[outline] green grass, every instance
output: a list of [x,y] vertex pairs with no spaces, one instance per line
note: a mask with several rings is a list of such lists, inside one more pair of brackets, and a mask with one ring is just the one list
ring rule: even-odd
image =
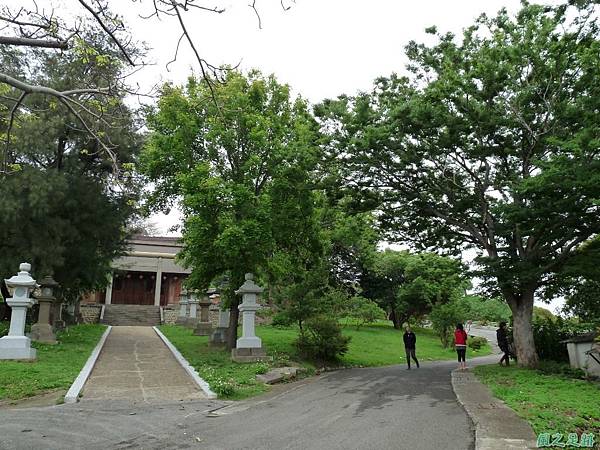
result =
[[591,382],[555,374],[545,374],[536,370],[526,369],[515,367],[502,367],[495,365],[475,367],[474,371],[480,380],[489,386],[495,396],[503,401],[514,410],[521,417],[529,422],[536,433],[549,432],[559,432],[565,435],[569,433],[594,433],[598,438],[600,434],[600,386]]
[[[283,366],[295,361],[306,368],[309,375],[315,370],[311,363],[300,360],[294,345],[298,332],[296,327],[286,327],[258,326],[256,331],[269,355],[274,357],[273,363],[240,364],[231,361],[230,352],[208,347],[208,337],[193,336],[191,329],[178,326],[161,326],[160,329],[207,382],[220,398],[241,399],[266,391],[268,387],[254,380],[257,374],[266,372],[271,366]],[[340,361],[341,366],[381,366],[405,363],[404,349],[402,342],[402,332],[383,322],[370,326],[361,327],[358,331],[355,327],[343,327],[343,333],[352,337],[348,352]],[[443,349],[438,339],[431,330],[417,329],[417,356],[423,361],[455,359],[454,349]],[[487,346],[477,352],[469,351],[471,356],[480,356],[490,353]]]
[[0,400],[10,399],[15,400],[33,396],[57,389],[68,389],[82,368],[106,327],[102,325],[77,325],[59,333],[57,337],[59,344],[53,345],[31,343],[37,350],[37,358],[36,362],[14,361],[0,361]]

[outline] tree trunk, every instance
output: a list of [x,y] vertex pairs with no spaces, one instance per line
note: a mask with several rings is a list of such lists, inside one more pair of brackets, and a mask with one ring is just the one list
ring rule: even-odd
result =
[[230,307],[229,326],[227,340],[227,348],[230,350],[236,348],[237,334],[239,315],[239,308],[238,310],[239,303],[239,299],[235,296],[230,302]]
[[392,322],[395,329],[401,329],[402,323],[403,323],[401,319],[396,312],[394,308],[392,308],[390,313],[389,318]]
[[534,342],[532,326],[532,318],[535,289],[527,289],[517,295],[512,293],[505,293],[506,299],[511,309],[513,317],[513,335],[516,352],[517,360],[519,366],[532,368],[537,366],[539,361]]

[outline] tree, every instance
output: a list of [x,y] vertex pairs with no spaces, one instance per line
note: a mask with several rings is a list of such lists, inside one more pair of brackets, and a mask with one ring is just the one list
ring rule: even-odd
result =
[[600,324],[600,282],[593,280],[584,280],[576,287],[575,287],[566,300],[564,311],[569,314],[574,315],[584,322]]
[[245,272],[267,273],[269,259],[283,249],[294,249],[294,261],[305,258],[308,265],[313,255],[319,253],[319,242],[315,235],[311,178],[315,161],[317,127],[302,98],[291,99],[288,87],[278,83],[273,76],[265,77],[255,70],[246,75],[231,70],[223,83],[212,86],[202,79],[190,78],[185,89],[164,85],[158,107],[148,114],[148,125],[151,131],[142,159],[142,167],[155,189],[149,200],[153,208],[167,208],[178,200],[184,216],[182,262],[193,269],[188,281],[190,286],[204,290],[217,275],[228,274],[230,282],[225,296],[231,309],[229,345],[233,349],[237,337],[238,299],[232,292],[243,284]]
[[461,263],[457,260],[431,253],[418,253],[414,254],[407,251],[394,251],[387,249],[374,255],[373,262],[362,282],[364,290],[363,295],[374,300],[387,312],[396,329],[400,329],[403,323],[407,322],[412,318],[421,317],[429,313],[434,305],[447,303],[453,299],[462,296],[469,284],[464,275],[464,270]]
[[458,299],[455,299],[447,303],[435,305],[432,309],[429,317],[432,323],[433,328],[437,333],[440,338],[443,347],[447,348],[452,341],[452,331],[458,323],[464,323],[467,313],[464,302],[462,302]]
[[520,365],[536,366],[537,360],[531,325],[534,296],[557,276],[574,255],[599,233],[600,163],[598,156],[600,69],[597,10],[591,1],[579,6],[546,6],[525,4],[514,18],[502,9],[496,17],[482,16],[457,39],[451,34],[438,34],[435,26],[427,31],[437,36],[437,44],[429,46],[412,42],[407,46],[408,77],[393,76],[377,80],[373,93],[325,102],[318,110],[324,129],[331,131],[330,152],[346,170],[344,183],[372,203],[377,200],[381,222],[390,238],[412,243],[419,248],[440,248],[455,252],[469,248],[478,250],[477,265],[489,291],[503,295],[513,314],[516,349]]
[[[112,160],[115,175],[119,175],[120,169],[116,160],[116,147],[110,138],[95,127],[86,116],[91,105],[104,98],[120,99],[123,89],[134,95],[148,95],[137,89],[133,90],[127,84],[129,76],[144,67],[145,50],[139,43],[118,12],[128,4],[137,10],[141,20],[174,20],[182,32],[177,42],[173,42],[174,54],[173,62],[177,59],[182,39],[193,52],[199,71],[210,88],[223,76],[226,70],[211,64],[202,57],[186,25],[186,18],[193,18],[192,13],[199,12],[222,14],[226,9],[218,7],[207,7],[194,0],[154,0],[146,5],[136,1],[122,2],[111,0],[76,0],[71,3],[76,7],[65,12],[63,4],[55,0],[46,0],[40,9],[36,0],[23,0],[18,6],[8,5],[0,6],[0,22],[2,26],[0,45],[5,47],[37,49],[48,54],[71,57],[78,56],[84,59],[89,56],[105,58],[114,57],[131,69],[119,78],[110,80],[96,80],[85,85],[74,79],[58,88],[43,83],[25,74],[15,76],[2,68],[0,72],[0,87],[9,86],[18,94],[8,97],[11,106],[7,112],[8,125],[5,140],[8,147],[12,133],[12,124],[23,109],[23,100],[32,95],[51,97],[64,106],[83,129],[94,139],[101,150]],[[109,40],[114,51],[104,53],[105,48],[96,44]],[[254,1],[249,6],[258,19],[259,28],[262,22]],[[11,167],[0,165],[0,173],[9,172]],[[284,11],[291,8],[282,0],[280,4]]]
[[[119,184],[115,186],[112,169],[114,161],[101,151],[98,144],[61,103],[51,97],[32,95],[21,100],[22,112],[12,125],[12,139],[4,147],[4,165],[10,170],[0,173],[0,241],[2,245],[0,256],[0,274],[11,275],[22,261],[31,262],[38,278],[52,272],[61,285],[62,293],[70,302],[76,300],[82,292],[103,287],[106,283],[106,274],[110,269],[110,262],[124,251],[126,234],[124,228],[135,211],[137,184],[134,176],[122,173]],[[0,59],[6,72],[17,77],[26,72],[36,80],[53,89],[61,89],[75,80],[82,83],[93,83],[100,79],[108,81],[118,79],[123,65],[117,60],[89,55],[86,60],[76,56],[63,57],[34,50],[18,51],[4,47],[0,52]],[[102,98],[89,104],[85,114],[89,123],[95,123],[99,132],[107,134],[115,145],[115,157],[121,167],[129,168],[135,160],[141,142],[135,113],[123,103],[124,93],[118,98]],[[7,111],[14,92],[5,87],[0,108]],[[6,134],[9,124],[0,118],[0,132]],[[98,48],[107,43],[96,42]]]

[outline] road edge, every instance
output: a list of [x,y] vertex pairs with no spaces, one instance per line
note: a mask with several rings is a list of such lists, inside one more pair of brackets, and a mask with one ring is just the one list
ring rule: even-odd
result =
[[96,363],[102,349],[113,327],[109,325],[101,337],[98,343],[78,375],[65,395],[64,400],[65,403],[75,403],[78,401],[79,395],[88,379]]
[[[517,416],[517,414],[502,401],[492,396],[491,392],[488,387],[481,383],[471,371],[461,371],[457,369],[451,372],[451,383],[458,402],[463,408],[474,425],[475,433],[475,450],[504,450],[533,449],[537,447],[535,434],[529,423]],[[509,435],[499,436],[495,429],[507,429],[511,430]]]

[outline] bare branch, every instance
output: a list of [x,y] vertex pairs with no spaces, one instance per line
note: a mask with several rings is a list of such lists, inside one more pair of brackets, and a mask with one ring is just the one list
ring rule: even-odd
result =
[[6,45],[21,46],[34,47],[53,48],[65,50],[69,47],[67,40],[50,40],[30,38],[22,37],[18,37],[0,36],[0,45]]
[[91,13],[102,28],[119,48],[121,52],[126,59],[130,65],[134,66],[136,65],[130,57],[127,52],[123,45],[120,41],[115,35],[106,25],[95,10],[88,5],[84,0],[79,0],[79,3],[87,9]]
[[257,9],[256,8],[256,0],[253,0],[252,4],[247,5],[252,8],[257,16],[259,29],[262,29],[262,24],[260,14],[259,14]]

